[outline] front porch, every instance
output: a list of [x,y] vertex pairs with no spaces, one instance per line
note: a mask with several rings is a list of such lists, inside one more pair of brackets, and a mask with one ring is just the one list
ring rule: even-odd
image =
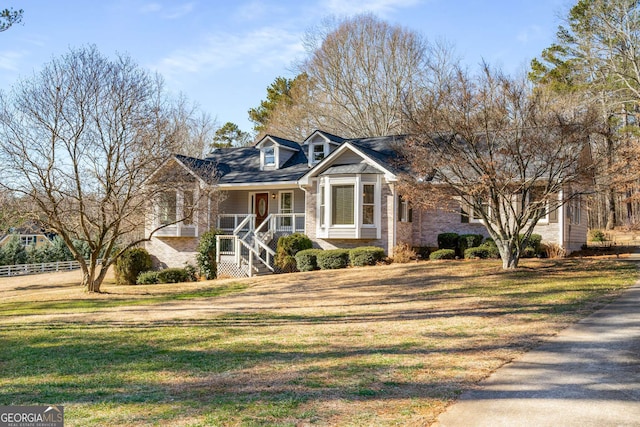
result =
[[217,221],[218,229],[225,233],[217,236],[216,247],[217,277],[251,277],[255,275],[273,273],[277,271],[274,260],[277,243],[279,237],[296,233],[306,234],[305,223],[306,215],[302,213],[270,214],[261,222],[256,214],[220,214]]

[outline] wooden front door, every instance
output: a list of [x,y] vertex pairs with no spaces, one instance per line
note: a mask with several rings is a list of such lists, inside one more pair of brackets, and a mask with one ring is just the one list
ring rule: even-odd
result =
[[255,202],[254,211],[256,215],[256,222],[255,224],[256,228],[265,220],[268,215],[269,211],[269,193],[255,193]]

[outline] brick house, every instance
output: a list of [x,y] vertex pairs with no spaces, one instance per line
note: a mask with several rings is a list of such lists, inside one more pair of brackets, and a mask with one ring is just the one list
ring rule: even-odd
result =
[[[272,271],[275,245],[279,236],[300,231],[310,237],[316,246],[326,249],[373,245],[383,248],[387,254],[393,255],[393,248],[404,243],[414,246],[437,247],[437,234],[445,232],[487,234],[484,225],[455,200],[435,210],[413,209],[399,194],[397,184],[400,171],[393,161],[397,158],[394,146],[404,138],[400,136],[346,139],[321,131],[315,131],[301,143],[267,135],[251,147],[218,149],[205,159],[197,159],[176,155],[154,174],[153,180],[162,179],[169,172],[181,171],[173,189],[154,203],[147,220],[147,233],[163,224],[171,224],[156,231],[146,246],[158,266],[183,266],[185,262],[194,263],[199,235],[215,227],[226,234],[218,237],[218,267],[221,275],[248,276],[258,273]],[[537,224],[535,232],[543,236],[543,241],[560,245],[569,252],[580,248],[586,241],[586,216],[583,204],[577,199],[551,212]],[[177,221],[189,207],[195,207],[194,215],[187,220]]]

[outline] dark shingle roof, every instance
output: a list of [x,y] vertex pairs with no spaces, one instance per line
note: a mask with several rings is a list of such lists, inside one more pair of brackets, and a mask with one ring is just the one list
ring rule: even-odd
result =
[[[279,144],[297,150],[292,156],[281,168],[274,170],[260,170],[260,150],[255,147],[244,147],[218,148],[205,159],[200,159],[179,155],[174,156],[183,164],[204,181],[211,184],[248,184],[266,182],[276,182],[296,181],[309,172],[308,161],[305,151],[298,143],[278,137],[268,136]],[[396,161],[398,157],[395,146],[403,140],[405,136],[391,136],[366,138],[344,139],[326,132],[318,131],[334,142],[341,144],[347,141],[382,167],[394,173],[401,171]],[[337,165],[329,168],[323,174],[346,173],[380,173],[364,163],[353,165]]]
[[297,151],[280,169],[274,170],[260,170],[260,150],[254,147],[243,147],[239,148],[226,148],[218,149],[205,160],[216,164],[217,180],[218,184],[273,182],[292,181],[297,180],[308,171],[307,158],[303,150]]

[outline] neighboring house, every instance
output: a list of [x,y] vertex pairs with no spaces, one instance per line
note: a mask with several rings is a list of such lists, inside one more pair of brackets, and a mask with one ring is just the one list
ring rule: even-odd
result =
[[[434,210],[413,209],[399,194],[397,184],[399,173],[394,145],[402,141],[403,136],[346,139],[320,131],[316,131],[301,143],[267,135],[252,147],[218,149],[204,160],[175,155],[154,176],[150,183],[178,171],[181,178],[175,181],[175,188],[154,203],[153,213],[147,221],[147,232],[163,224],[174,223],[190,206],[196,206],[194,217],[159,230],[146,246],[156,263],[165,266],[183,266],[186,261],[193,264],[199,236],[210,228],[218,228],[227,234],[219,238],[219,275],[244,276],[272,270],[275,244],[279,236],[299,232],[305,233],[320,248],[349,248],[366,245],[382,247],[389,256],[397,244],[436,247],[438,233],[449,232],[487,234],[485,226],[458,201],[452,200],[450,205]],[[586,241],[586,217],[584,205],[577,199],[549,214],[537,225],[535,232],[541,234],[545,242],[558,244],[570,252],[580,248]]]
[[24,247],[32,246],[38,248],[45,245],[51,244],[52,234],[47,232],[38,224],[34,222],[29,222],[19,227],[11,228],[7,234],[0,236],[0,248],[7,244],[13,238],[17,235],[20,240],[20,242]]

